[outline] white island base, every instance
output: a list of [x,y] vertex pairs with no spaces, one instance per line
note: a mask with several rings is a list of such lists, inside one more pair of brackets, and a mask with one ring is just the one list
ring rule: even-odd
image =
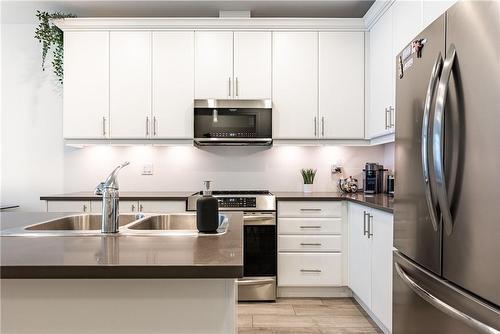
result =
[[1,284],[1,322],[0,333],[5,334],[17,333],[84,334],[92,333],[141,334],[155,333],[176,334],[207,334],[236,333],[236,320],[237,292],[235,279],[2,279]]

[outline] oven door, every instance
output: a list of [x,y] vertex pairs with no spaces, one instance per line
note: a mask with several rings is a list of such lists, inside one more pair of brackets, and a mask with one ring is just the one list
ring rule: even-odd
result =
[[271,109],[265,108],[195,108],[194,115],[194,140],[197,145],[270,145],[272,142],[272,120]]
[[277,248],[277,241],[276,220],[275,213],[245,213],[244,220],[244,277],[238,281],[238,293],[240,301],[276,300],[276,295]]

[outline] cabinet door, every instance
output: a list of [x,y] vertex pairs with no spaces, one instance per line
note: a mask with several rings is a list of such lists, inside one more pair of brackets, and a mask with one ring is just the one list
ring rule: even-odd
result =
[[90,201],[47,201],[47,212],[65,212],[69,213],[72,212],[83,213],[87,213],[91,212],[91,208]]
[[364,139],[364,33],[360,32],[319,32],[319,104],[320,126],[320,137],[330,139]]
[[271,99],[271,75],[272,51],[271,32],[262,32],[240,31],[234,33],[234,97],[237,99]]
[[151,117],[151,33],[139,31],[111,31],[110,36],[110,132],[111,138],[148,138],[150,133]]
[[107,138],[109,133],[109,103],[109,33],[101,31],[69,31],[64,33],[64,72],[63,123],[64,138]]
[[386,109],[394,106],[395,90],[395,56],[393,53],[393,15],[391,6],[384,14],[370,31],[370,108],[368,120],[369,136],[373,138],[393,132],[393,128],[390,127],[391,121]]
[[194,66],[194,31],[170,31],[168,32],[152,32],[152,59],[153,90],[152,99],[153,116],[152,125],[152,138],[193,138]]
[[273,137],[277,139],[312,139],[317,138],[318,126],[318,32],[273,32],[273,39]]
[[393,57],[399,54],[405,46],[409,44],[412,40],[422,29],[422,1],[406,1],[398,0],[393,4],[394,44]]
[[186,201],[139,201],[139,211],[147,213],[181,213],[186,211]]
[[370,231],[372,234],[372,250],[371,254],[372,258],[371,262],[372,272],[372,284],[371,309],[378,319],[390,330],[392,326],[392,265],[393,231],[393,215],[377,210],[372,210],[372,218],[370,220]]
[[301,286],[305,287],[339,286],[342,284],[342,268],[341,263],[342,253],[279,253],[278,255],[278,286]]
[[[119,212],[122,213],[128,213],[139,212],[139,205],[138,201],[120,200],[119,203]],[[101,209],[102,207],[102,202],[101,204]]]
[[450,7],[459,0],[435,0],[433,1],[422,1],[422,28],[426,27],[446,11]]
[[371,241],[365,234],[365,220],[364,213],[368,211],[366,207],[350,203],[349,202],[348,206],[349,248],[348,254],[349,260],[349,286],[354,293],[370,308],[371,302]]
[[196,99],[207,99],[211,98],[220,99],[228,99],[233,97],[233,91],[234,85],[233,78],[233,32],[221,31],[197,31],[195,34],[195,95]]

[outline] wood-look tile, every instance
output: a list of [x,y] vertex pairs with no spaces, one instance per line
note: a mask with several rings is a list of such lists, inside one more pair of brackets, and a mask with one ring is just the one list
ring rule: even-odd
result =
[[321,334],[320,328],[315,328],[311,327],[307,328],[301,327],[288,327],[282,328],[278,327],[272,328],[255,327],[253,328],[244,328],[238,329],[238,334]]
[[242,315],[238,314],[237,321],[237,327],[240,328],[251,328],[252,326],[252,315]]
[[364,316],[360,315],[361,316],[314,316],[312,317],[316,324],[321,327],[354,328],[375,328],[371,322]]
[[315,326],[315,322],[311,317],[307,316],[285,315],[253,315],[253,327],[262,327],[266,328],[281,327],[283,328],[288,327],[296,328],[301,327],[311,327]]
[[277,300],[277,303],[281,304],[302,305],[323,305],[323,300],[320,298],[281,298]]
[[358,305],[356,301],[352,298],[322,298],[322,304],[327,305]]
[[266,315],[294,315],[293,306],[288,304],[272,303],[244,303],[238,305],[238,314],[248,314],[257,315],[261,314]]
[[296,315],[319,316],[325,315],[336,316],[363,316],[358,307],[354,305],[345,305],[339,304],[341,305],[294,305],[293,307]]
[[378,334],[382,333],[381,331],[374,328],[370,329],[371,328],[326,328],[322,327],[324,328],[320,328],[320,333],[325,334]]

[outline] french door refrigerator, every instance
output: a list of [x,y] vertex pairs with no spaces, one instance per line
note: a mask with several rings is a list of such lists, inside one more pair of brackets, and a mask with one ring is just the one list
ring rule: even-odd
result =
[[443,334],[500,333],[500,1],[461,1],[453,6],[415,38],[397,57],[395,171],[397,177],[394,208],[393,334]]

